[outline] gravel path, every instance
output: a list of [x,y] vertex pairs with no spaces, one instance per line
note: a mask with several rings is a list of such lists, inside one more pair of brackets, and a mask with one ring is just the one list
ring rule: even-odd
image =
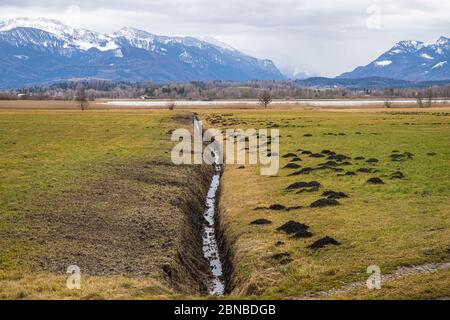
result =
[[[436,272],[440,270],[450,269],[450,263],[431,263],[427,264],[415,266],[401,267],[397,268],[394,272],[390,274],[382,275],[382,282],[399,278],[412,275]],[[319,292],[310,294],[303,297],[298,300],[314,300],[318,299],[329,298],[342,293],[347,293],[366,286],[366,281],[362,282],[357,282],[345,285],[340,288],[334,288],[328,291]]]

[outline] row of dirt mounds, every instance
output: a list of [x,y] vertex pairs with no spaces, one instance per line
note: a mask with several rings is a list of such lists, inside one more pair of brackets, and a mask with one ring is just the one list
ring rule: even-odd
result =
[[[283,169],[293,169],[297,170],[286,175],[290,176],[309,175],[315,171],[322,170],[327,170],[338,173],[337,177],[348,177],[355,176],[359,174],[374,174],[378,172],[375,166],[381,161],[376,158],[367,158],[363,156],[357,156],[353,158],[347,155],[337,153],[327,149],[323,150],[319,153],[315,153],[309,150],[299,149],[297,151],[304,156],[308,156],[311,158],[325,158],[326,161],[320,163],[315,167],[303,167],[291,160]],[[414,154],[407,152],[401,152],[397,150],[393,150],[391,155],[388,158],[394,162],[412,160],[414,159]],[[372,167],[361,167],[354,171],[346,170],[345,167],[353,165],[350,159],[359,163],[363,161]],[[401,180],[406,178],[405,174],[398,170],[389,175],[390,180]],[[379,177],[372,177],[367,180],[367,183],[374,185],[378,184],[381,185],[386,183]],[[288,153],[283,156],[284,158],[289,159],[299,158],[297,153]],[[310,187],[310,189],[305,188],[298,193],[317,191],[317,187]],[[437,154],[433,152],[431,152],[426,155],[433,156]]]
[[203,221],[204,201],[213,171],[210,166],[175,166],[169,161],[153,161],[135,157],[124,162],[110,163],[102,175],[89,177],[71,184],[62,192],[53,197],[43,196],[36,205],[36,210],[27,217],[32,236],[40,240],[40,255],[34,259],[43,271],[64,274],[68,266],[73,265],[79,266],[83,274],[103,276],[118,275],[138,277],[154,277],[166,280],[175,290],[191,294],[206,294],[209,277],[209,266],[203,257],[201,236]]
[[[301,149],[297,149],[296,152],[288,152],[281,157],[290,161],[282,168],[286,170],[292,169],[297,170],[287,175],[293,177],[293,176],[308,175],[317,170],[327,170],[338,173],[338,176],[346,176],[350,177],[359,174],[374,174],[378,172],[377,166],[381,161],[377,158],[359,155],[355,157],[325,149],[320,152],[314,152],[310,150]],[[348,194],[340,191],[326,190],[321,194],[323,198],[318,199],[309,205],[310,208],[321,208],[341,205],[341,200],[349,198]],[[302,223],[290,220],[276,230],[285,233],[293,239],[301,239],[310,238],[314,235],[309,230],[310,227]],[[294,192],[297,194],[318,192],[324,186],[318,181],[299,181],[289,184],[285,189],[286,192]],[[342,244],[338,241],[330,236],[326,236],[305,247],[314,250],[320,249],[332,245],[337,246]],[[409,152],[401,152],[395,149],[389,157],[393,161],[400,161],[413,160],[414,155]],[[274,204],[268,207],[258,208],[255,209],[268,209],[276,211],[289,211],[293,208],[304,209],[303,205],[289,208],[281,204]],[[317,167],[302,166],[306,158],[317,159],[325,159]],[[382,185],[386,183],[379,177],[372,176],[367,180],[367,184],[372,185]],[[405,174],[401,171],[397,170],[388,177],[392,180],[405,178]],[[367,165],[359,168],[354,171],[345,170],[345,167],[355,165],[351,162],[354,161],[358,164],[363,162]]]

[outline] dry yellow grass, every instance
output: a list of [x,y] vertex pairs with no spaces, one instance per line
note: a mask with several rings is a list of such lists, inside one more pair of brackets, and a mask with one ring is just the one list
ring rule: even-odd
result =
[[[354,157],[361,156],[378,158],[380,162],[373,167],[380,171],[376,174],[360,174],[340,177],[329,171],[319,171],[306,175],[288,177],[294,170],[281,170],[278,177],[261,177],[256,167],[249,166],[241,170],[236,166],[227,166],[223,180],[221,204],[225,211],[224,218],[229,224],[231,233],[237,237],[235,288],[231,295],[242,296],[252,295],[259,298],[290,298],[301,297],[311,292],[324,291],[367,278],[366,267],[376,263],[386,275],[402,265],[418,265],[429,262],[450,261],[450,202],[448,196],[450,189],[450,140],[442,137],[450,137],[450,126],[449,115],[437,110],[425,113],[420,110],[409,110],[382,112],[360,112],[273,111],[263,112],[240,111],[228,112],[227,118],[246,122],[249,127],[263,125],[272,122],[279,124],[282,137],[280,146],[282,155],[300,148],[317,152],[328,149]],[[287,207],[300,205],[305,207],[321,197],[321,193],[326,190],[342,191],[349,194],[351,198],[339,200],[342,206],[317,209],[309,208],[287,212],[253,209],[279,203]],[[309,225],[314,236],[310,239],[292,239],[275,229],[291,219]],[[298,194],[286,192],[285,188],[293,182],[318,180],[323,186],[319,192]],[[313,252],[305,246],[325,236],[330,236],[341,242],[341,246],[332,246]],[[402,162],[393,162],[388,158],[393,150],[408,151],[414,153],[414,160]],[[289,252],[293,260],[289,265],[282,265],[270,258],[275,253]],[[310,158],[297,152],[303,160],[302,167],[314,167],[327,160]],[[345,167],[345,171],[354,171],[361,167],[372,167],[364,161],[349,160],[354,164]],[[372,186],[365,183],[372,175],[381,177],[387,184],[382,186]],[[416,276],[417,291],[427,290],[428,285],[425,276]],[[271,226],[251,226],[250,222],[259,218],[263,218],[273,221]],[[403,180],[390,180],[389,175],[400,169],[407,177]],[[329,136],[323,134],[328,132],[345,133],[345,136]],[[435,291],[435,299],[442,295],[442,291]],[[281,166],[287,165],[288,160],[282,160]],[[303,137],[307,132],[313,135],[309,138]],[[428,156],[429,152],[436,152],[436,156]],[[359,298],[357,292],[350,298]],[[275,245],[279,241],[285,242],[280,246]]]

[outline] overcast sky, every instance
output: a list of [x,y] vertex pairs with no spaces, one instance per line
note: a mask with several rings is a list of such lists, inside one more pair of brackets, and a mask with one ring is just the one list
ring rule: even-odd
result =
[[450,1],[436,0],[274,0],[93,0],[86,1],[44,0],[0,0],[0,19],[28,16],[54,18],[70,24],[79,24],[84,28],[102,32],[113,32],[125,26],[136,27],[152,33],[164,35],[189,35],[199,37],[210,36],[227,43],[244,52],[257,57],[272,59],[283,72],[306,71],[316,75],[335,76],[358,66],[367,64],[392,47],[395,42],[412,39],[433,42],[442,35],[450,38]]

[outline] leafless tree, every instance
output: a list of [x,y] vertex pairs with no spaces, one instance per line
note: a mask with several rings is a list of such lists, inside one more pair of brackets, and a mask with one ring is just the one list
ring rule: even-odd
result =
[[272,97],[271,93],[267,90],[263,90],[259,96],[259,98],[258,98],[261,105],[263,105],[266,109],[268,106],[272,101]]
[[387,98],[384,102],[385,109],[386,108],[391,108],[392,106],[392,101],[388,99]]
[[424,107],[423,100],[423,94],[420,92],[418,92],[417,95],[416,100],[419,108],[423,108]]
[[427,106],[430,107],[432,106],[434,98],[434,91],[432,87],[431,87],[427,89],[426,92]]
[[168,103],[167,106],[170,111],[173,111],[174,110],[176,105],[174,101],[172,101]]
[[89,104],[84,86],[81,85],[77,88],[75,100],[79,103],[80,109],[83,111],[87,109],[89,105]]

